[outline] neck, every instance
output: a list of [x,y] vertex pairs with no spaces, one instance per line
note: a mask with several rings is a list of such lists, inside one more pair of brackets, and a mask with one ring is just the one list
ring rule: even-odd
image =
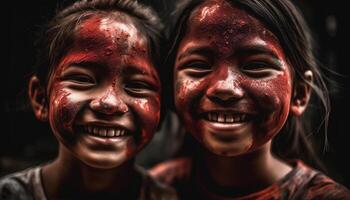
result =
[[104,194],[116,195],[130,191],[130,186],[132,183],[134,188],[136,186],[135,182],[139,183],[137,174],[134,167],[134,160],[130,160],[115,168],[111,169],[101,169],[90,167],[76,158],[61,144],[58,158],[53,162],[43,167],[42,174],[44,187],[48,197],[59,198],[67,198],[72,197],[77,198],[76,194],[89,197],[89,195]]
[[[274,157],[270,151],[271,143],[268,143],[261,148],[253,152],[243,155],[229,157],[216,155],[210,152],[205,149],[201,149],[202,153],[199,155],[204,155],[199,159],[206,164],[199,171],[199,180],[208,188],[219,188],[224,193],[235,196],[236,195],[244,195],[258,191],[267,187],[278,181],[291,171],[291,167]],[[241,191],[237,193],[232,191]],[[203,178],[208,177],[210,178]]]

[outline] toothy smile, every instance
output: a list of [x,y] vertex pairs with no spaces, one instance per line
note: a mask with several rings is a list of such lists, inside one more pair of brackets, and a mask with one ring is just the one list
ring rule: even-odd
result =
[[108,137],[106,138],[113,137],[119,137],[123,136],[128,135],[128,133],[126,129],[114,127],[110,127],[94,126],[90,125],[88,126],[84,126],[82,127],[84,131],[91,135],[101,137]]
[[248,121],[248,117],[246,114],[232,113],[211,112],[210,112],[206,112],[208,113],[204,113],[204,118],[209,121],[213,122],[224,123],[242,123]]

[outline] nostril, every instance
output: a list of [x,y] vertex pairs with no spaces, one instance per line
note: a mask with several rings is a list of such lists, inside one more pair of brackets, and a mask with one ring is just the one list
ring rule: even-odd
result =
[[221,105],[229,105],[237,101],[238,99],[234,97],[226,97],[224,98],[216,96],[209,96],[208,98],[213,102],[214,102]]
[[208,89],[206,93],[207,96],[214,101],[223,102],[233,101],[239,99],[241,99],[244,95],[244,93],[243,89],[240,85],[240,81],[239,77],[235,74],[233,72],[229,71],[230,72],[227,72],[225,77],[221,77],[221,79],[217,78],[211,85]]
[[115,105],[112,105],[103,101],[100,101],[101,109],[104,110],[105,110],[109,113],[113,113],[114,111],[114,109]]
[[207,90],[207,97],[213,101],[220,102],[229,102],[236,101],[244,97],[244,92],[241,88],[232,86],[231,88],[227,88],[213,87]]

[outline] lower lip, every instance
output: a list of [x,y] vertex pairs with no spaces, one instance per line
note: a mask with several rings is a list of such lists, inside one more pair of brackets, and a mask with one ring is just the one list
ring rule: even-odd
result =
[[205,119],[203,120],[201,120],[204,124],[209,132],[210,132],[219,137],[230,139],[236,138],[249,123],[249,121],[242,122],[238,123],[222,123],[209,121]]
[[230,132],[241,129],[244,126],[248,123],[248,121],[237,123],[224,123],[216,122],[205,120],[203,120],[209,127],[218,131]]
[[103,143],[115,143],[125,141],[129,138],[130,138],[130,136],[126,136],[110,137],[100,137],[89,134],[86,134],[88,138],[94,141],[94,142]]

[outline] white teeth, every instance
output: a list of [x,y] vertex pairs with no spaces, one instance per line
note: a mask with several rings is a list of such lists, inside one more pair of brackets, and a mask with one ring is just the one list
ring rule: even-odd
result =
[[106,136],[106,129],[101,128],[99,131],[99,135],[102,136]]
[[215,113],[213,113],[212,116],[213,116],[212,120],[215,121],[217,121],[218,117],[219,116]]
[[225,115],[223,114],[219,114],[218,118],[218,122],[225,122]]
[[118,128],[107,128],[103,127],[89,126],[85,126],[84,128],[83,126],[83,130],[90,134],[93,134],[94,136],[105,137],[109,137],[122,136],[126,134],[126,130]]
[[97,135],[99,131],[97,127],[95,127],[93,128],[93,132],[96,136]]
[[120,131],[122,130],[116,130],[115,135],[116,136],[120,136]]
[[115,130],[113,129],[108,129],[107,136],[111,137],[115,136]]
[[212,113],[207,113],[206,118],[207,116],[207,120],[215,122],[224,123],[240,123],[246,121],[246,114],[232,114],[216,113],[210,112]]
[[224,122],[230,122],[228,123],[233,122],[234,122],[234,119],[232,115],[226,115],[226,121]]

